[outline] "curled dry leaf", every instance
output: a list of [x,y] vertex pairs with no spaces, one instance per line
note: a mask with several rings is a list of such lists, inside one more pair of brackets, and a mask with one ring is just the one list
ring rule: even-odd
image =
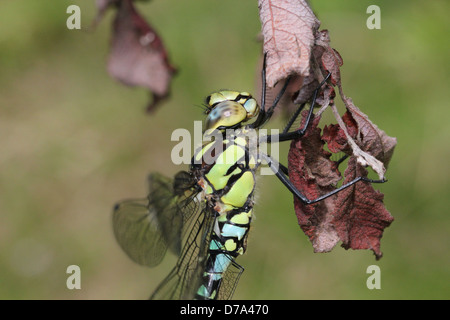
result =
[[[321,139],[321,130],[317,126],[321,117],[315,117],[302,139],[292,141],[288,156],[289,179],[299,191],[309,199],[314,199],[335,189],[335,185],[342,179],[336,163],[330,160],[331,153],[324,150],[324,143]],[[329,251],[336,245],[339,240],[337,233],[330,221],[332,217],[326,213],[334,210],[335,195],[324,200],[311,205],[306,205],[294,196],[294,206],[299,224],[305,234],[309,237],[316,252],[324,252]],[[301,126],[305,125],[303,120]]]
[[[382,257],[382,253],[380,249],[380,242],[384,229],[390,225],[394,219],[386,209],[383,203],[384,195],[380,192],[375,190],[370,183],[360,182],[338,193],[334,203],[334,211],[327,214],[333,218],[331,222],[344,248],[359,249],[369,249],[373,251],[377,260]],[[351,156],[349,160],[347,169],[344,173],[345,177],[344,184],[354,179],[361,176],[367,176],[367,172],[357,161],[355,156]]]
[[113,32],[110,52],[108,62],[108,72],[112,77],[129,86],[136,86],[148,88],[154,97],[147,107],[148,112],[154,110],[158,103],[169,96],[171,80],[176,70],[169,62],[167,52],[160,37],[144,18],[137,11],[132,0],[101,0],[97,2],[98,11],[96,22],[102,17],[106,9],[114,5],[118,9],[113,24]]
[[332,103],[331,108],[337,120],[339,125],[345,134],[347,139],[347,141],[350,146],[352,150],[353,155],[356,156],[358,163],[365,167],[367,166],[371,166],[373,170],[377,173],[380,179],[384,179],[384,174],[386,170],[382,162],[378,160],[372,155],[362,150],[350,135],[347,130],[337,110],[336,106]]
[[333,86],[339,83],[341,78],[340,73],[340,68],[343,64],[343,60],[337,51],[330,47],[330,38],[327,30],[323,30],[315,32],[315,41],[312,50],[312,58],[310,62],[310,71],[304,82],[309,85],[300,88],[298,95],[294,97],[294,103],[301,104],[309,101],[315,91],[326,76],[330,73],[330,77],[329,80],[332,85],[326,84],[322,93],[318,95],[317,104],[325,108],[332,102],[335,97],[335,92]]
[[343,100],[346,106],[348,112],[351,116],[353,120],[357,125],[358,131],[354,138],[355,138],[358,145],[363,151],[372,155],[378,160],[382,162],[384,168],[386,169],[392,157],[395,147],[397,143],[397,139],[389,136],[369,119],[361,110],[354,105],[352,99],[343,96]]
[[331,73],[330,81],[334,85],[340,84],[341,77],[340,72],[340,68],[343,64],[343,60],[339,53],[335,49],[331,48],[330,43],[330,39],[329,34],[327,30],[322,30],[316,33],[316,40],[314,48],[314,58],[321,63],[321,69],[327,73]]
[[[330,151],[334,153],[343,152],[351,156],[352,150],[348,142],[347,137],[344,131],[338,124],[325,125],[323,131],[322,140],[327,142],[327,146]],[[358,130],[357,125],[350,113],[346,112],[342,117],[342,120],[345,125],[348,134],[353,138],[357,136]]]
[[[302,137],[292,141],[288,156],[289,179],[297,189],[309,199],[313,200],[338,188],[338,182],[347,183],[358,177],[367,177],[366,166],[370,166],[383,180],[387,165],[391,158],[396,144],[396,139],[388,136],[381,130],[343,93],[340,68],[343,64],[343,60],[339,53],[330,46],[330,38],[327,30],[318,31],[319,22],[305,1],[297,0],[260,0],[259,5],[264,41],[264,51],[267,56],[267,86],[272,87],[281,80],[294,76],[298,88],[289,88],[290,98],[297,104],[308,102],[319,85],[329,74],[328,82],[321,88],[317,97],[316,104],[322,106],[313,119]],[[382,194],[374,189],[370,182],[360,181],[317,203],[306,205],[298,199],[294,198],[295,211],[301,228],[310,239],[316,252],[329,252],[340,240],[346,249],[372,249],[377,259],[381,257],[380,242],[384,229],[394,220],[384,206]],[[344,152],[349,157],[343,178],[338,169],[339,162],[330,161],[330,153],[324,149],[325,142],[332,153]],[[325,126],[322,134],[319,126],[320,114],[330,106],[338,123]],[[343,117],[340,116],[334,103],[336,95],[334,87],[338,88],[339,94],[347,109]]]
[[[342,240],[342,246],[347,249],[371,249],[378,260],[382,255],[380,248],[380,242],[384,229],[390,225],[393,219],[383,204],[383,194],[375,190],[371,184],[366,182],[357,182],[357,183],[317,203],[308,206],[294,197],[294,206],[300,227],[310,239],[315,252],[330,252],[338,242]],[[311,200],[337,189],[337,184],[342,178],[338,169],[338,163],[330,160],[331,153],[324,150],[325,141],[332,153],[345,152],[351,154],[351,150],[346,135],[339,125],[326,126],[321,136],[321,129],[317,127],[321,118],[317,117],[313,121],[303,137],[292,142],[288,157],[289,171],[289,178],[299,191]],[[358,163],[356,156],[352,155],[349,160],[344,175],[344,184],[349,182],[358,177],[367,177],[367,170]],[[358,134],[358,125],[349,112],[342,117],[348,131],[353,137]]]
[[[353,102],[351,98],[346,97],[343,91],[342,85],[340,68],[343,64],[343,60],[339,53],[330,46],[330,38],[327,30],[322,30],[316,34],[316,42],[314,48],[314,60],[321,62],[316,65],[312,64],[312,69],[315,65],[318,71],[313,74],[318,74],[325,75],[330,73],[330,81],[332,85],[338,87],[340,96],[345,105],[347,110],[356,122],[358,130],[357,134],[353,136],[349,134],[334,104],[334,90],[329,92],[330,85],[328,85],[324,91],[324,98],[321,102],[325,101],[330,104],[334,115],[344,134],[346,135],[347,141],[359,163],[364,166],[370,166],[378,175],[380,179],[384,179],[384,175],[396,144],[396,139],[388,136],[374,124],[368,118]],[[332,96],[328,98],[327,97],[331,92]]]
[[311,50],[315,41],[315,33],[320,23],[305,0],[258,0],[260,18],[262,25],[262,33],[264,41],[264,51],[267,55],[267,83],[269,87],[273,87],[277,82],[292,75],[308,76],[310,69]]

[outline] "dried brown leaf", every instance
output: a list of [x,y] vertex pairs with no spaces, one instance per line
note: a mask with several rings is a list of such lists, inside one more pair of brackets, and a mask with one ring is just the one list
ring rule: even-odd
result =
[[[329,125],[325,125],[323,131],[322,140],[327,142],[327,146],[330,151],[335,153],[343,152],[350,156],[352,151],[348,142],[346,134],[344,132],[338,124],[331,124]],[[357,124],[347,111],[342,118],[344,124],[350,137],[355,138],[358,131]]]
[[343,96],[343,99],[347,108],[347,111],[357,125],[358,131],[356,137],[358,146],[364,151],[372,155],[383,163],[384,167],[386,169],[392,157],[395,147],[397,143],[397,139],[389,136],[369,119],[367,115],[354,105],[352,99]]
[[327,30],[322,30],[317,33],[314,51],[316,60],[321,62],[321,66],[323,70],[326,73],[330,72],[331,74],[330,80],[333,85],[340,83],[341,76],[340,75],[340,68],[343,64],[343,60],[337,50],[331,48],[330,43],[330,39],[329,34]]
[[380,179],[384,179],[384,174],[386,170],[382,162],[369,153],[362,150],[352,137],[350,135],[334,104],[332,104],[331,108],[336,119],[339,125],[345,134],[347,141],[350,146],[352,150],[352,154],[356,157],[359,164],[365,167],[370,166],[378,175]]
[[[339,192],[335,202],[335,210],[327,215],[333,216],[332,223],[339,237],[342,242],[342,246],[347,249],[369,249],[373,251],[377,260],[382,257],[382,253],[380,249],[380,240],[383,234],[384,229],[390,225],[394,219],[386,209],[383,203],[384,195],[378,191],[374,190],[373,186],[368,183],[359,183]],[[357,162],[356,157],[351,157],[346,170],[344,184],[360,176],[367,176],[367,171]]]
[[[388,136],[381,130],[344,95],[341,84],[343,59],[337,51],[330,46],[330,38],[327,30],[318,31],[319,23],[305,1],[273,0],[260,0],[259,4],[264,40],[264,51],[267,55],[267,82],[269,87],[281,80],[293,75],[302,78],[295,94],[291,87],[289,91],[295,103],[300,104],[310,101],[319,84],[329,75],[329,81],[320,88],[315,104],[321,106],[302,138],[292,141],[288,156],[289,178],[295,187],[307,198],[312,200],[336,190],[338,183],[342,179],[337,167],[339,162],[330,161],[330,153],[324,150],[325,141],[329,150],[334,153],[343,152],[350,156],[345,172],[343,185],[359,177],[367,178],[366,166],[371,166],[382,180],[396,144],[396,139]],[[294,207],[301,228],[310,239],[316,252],[328,252],[341,240],[345,248],[372,249],[378,260],[381,256],[380,241],[384,229],[394,220],[383,205],[383,195],[374,189],[370,182],[359,181],[349,187],[318,202],[307,205],[294,196]],[[338,124],[325,125],[322,136],[318,125],[321,113],[330,106]],[[339,90],[339,94],[347,109],[343,117],[340,116],[334,102],[336,85]]]
[[313,47],[315,39],[315,33],[321,24],[305,0],[259,0],[258,3],[264,41],[264,51],[267,55],[267,83],[269,87],[273,87],[277,82],[292,75],[299,75],[303,77],[307,76],[310,71],[311,48]]
[[107,68],[110,75],[114,78],[126,85],[142,87],[149,89],[153,97],[152,101],[148,104],[147,109],[149,111],[153,110],[160,101],[169,96],[172,77],[177,70],[169,63],[167,52],[160,37],[157,33],[150,25],[138,12],[133,3],[133,0],[97,0],[98,15],[94,23],[98,23],[106,10],[114,5],[117,11],[113,24],[113,31],[110,51]]
[[316,102],[324,107],[319,111],[322,112],[329,104],[337,121],[342,130],[340,133],[345,135],[347,143],[341,142],[350,148],[360,164],[364,166],[371,166],[373,170],[377,173],[380,179],[384,179],[384,175],[396,144],[396,139],[388,136],[374,124],[370,120],[360,109],[356,107],[351,99],[345,96],[342,87],[340,67],[343,65],[343,60],[339,53],[330,46],[330,38],[327,29],[316,33],[316,40],[312,51],[314,61],[320,62],[317,64],[311,64],[311,70],[309,78],[317,77],[319,74],[319,78],[310,79],[308,86],[303,86],[294,102],[297,103],[302,103],[307,101],[317,87],[313,88],[312,86],[322,80],[320,77],[325,76],[330,72],[330,81],[332,85],[338,87],[340,96],[346,107],[348,112],[353,118],[357,125],[358,131],[356,135],[349,133],[334,104],[335,93],[331,86],[327,84]]
[[[321,117],[316,117],[308,128],[305,135],[300,139],[292,141],[288,156],[289,179],[299,191],[309,199],[314,199],[335,189],[335,186],[341,178],[340,173],[335,162],[330,160],[331,153],[324,150],[324,141],[321,140],[320,134],[321,130],[317,126]],[[300,226],[304,232],[310,239],[316,252],[325,252],[330,251],[340,239],[330,223],[331,216],[327,215],[326,213],[334,210],[334,200],[336,195],[319,202],[308,206],[294,196],[294,206],[298,221]]]
[[[294,99],[294,103],[301,104],[310,101],[313,94],[325,77],[331,72],[330,81],[334,85],[340,81],[340,67],[344,63],[338,52],[330,47],[330,38],[327,30],[315,31],[315,41],[311,51],[312,55],[309,74],[305,77],[304,84],[300,89],[298,94]],[[333,101],[335,94],[333,87],[327,83],[319,96],[318,97],[315,103],[325,108]]]
[[[294,197],[294,206],[299,224],[312,243],[315,252],[330,252],[338,242],[342,241],[342,246],[347,249],[369,249],[373,251],[377,259],[381,258],[380,242],[384,229],[390,225],[393,219],[383,204],[383,194],[375,190],[371,184],[366,182],[357,182],[357,183],[319,202],[309,205]],[[330,160],[330,154],[323,149],[326,140],[329,149],[337,152],[344,151],[350,152],[346,136],[339,125],[331,125],[326,127],[322,136],[317,125],[321,118],[315,118],[305,135],[300,139],[292,141],[288,157],[289,169],[289,179],[301,193],[311,200],[335,190],[341,177],[336,163]],[[344,175],[344,184],[349,182],[358,177],[367,177],[367,171],[357,162],[357,157],[352,155],[349,160]],[[344,117],[348,130],[353,135],[357,135],[357,124],[348,112]]]

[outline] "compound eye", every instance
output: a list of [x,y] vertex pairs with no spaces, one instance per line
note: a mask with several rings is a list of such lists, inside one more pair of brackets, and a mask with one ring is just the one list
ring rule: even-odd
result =
[[216,129],[222,127],[229,128],[227,127],[232,127],[247,119],[247,112],[245,108],[240,104],[234,101],[227,100],[217,104],[211,111],[207,116],[205,126],[206,126],[206,130],[211,129]]
[[259,113],[259,107],[255,99],[253,98],[251,98],[245,102],[244,105],[243,105],[246,110],[248,114],[247,118],[251,118],[255,116]]

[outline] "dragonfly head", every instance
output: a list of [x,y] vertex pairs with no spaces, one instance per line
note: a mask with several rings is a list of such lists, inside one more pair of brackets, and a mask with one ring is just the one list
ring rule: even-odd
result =
[[212,130],[216,129],[221,130],[229,128],[235,128],[241,125],[241,123],[245,122],[257,116],[259,112],[259,107],[255,99],[247,92],[227,91],[221,91],[212,94],[206,98],[207,114],[206,123],[205,121],[206,130]]

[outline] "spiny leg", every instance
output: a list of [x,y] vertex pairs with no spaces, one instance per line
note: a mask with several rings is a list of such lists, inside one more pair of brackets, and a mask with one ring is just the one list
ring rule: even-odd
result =
[[282,172],[283,173],[287,176],[289,175],[288,170],[288,168],[282,164],[280,163],[278,163],[278,165],[280,169]]
[[375,180],[364,177],[358,177],[351,181],[334,190],[315,199],[309,199],[298,190],[289,179],[285,172],[288,169],[273,159],[269,156],[265,154],[261,154],[261,158],[265,160],[268,164],[270,168],[275,174],[280,181],[285,185],[290,192],[304,203],[307,204],[312,204],[323,200],[351,186],[360,181],[371,183],[383,183],[387,181],[386,179],[379,180]]
[[[314,91],[312,98],[311,107],[312,110],[314,106],[317,98],[318,93],[322,87],[330,77],[332,73],[328,73],[328,74],[324,79]],[[295,121],[304,107],[305,103],[304,103],[296,111],[286,127],[283,132],[288,132]],[[312,113],[310,110],[309,119],[308,117],[307,122],[308,124]],[[303,130],[306,130],[307,125],[305,125],[305,129]]]
[[305,107],[306,103],[304,103],[300,105],[290,119],[286,125],[282,133],[284,134],[287,133],[292,126],[293,124],[296,120],[303,109]]
[[288,132],[292,125],[298,117],[305,105],[305,103],[299,106],[299,107],[294,114],[281,134],[275,135],[271,135],[267,136],[267,142],[271,143],[270,142],[275,139],[275,141],[284,141],[291,140],[297,138],[302,137],[305,133],[312,117],[313,112],[317,97],[318,93],[323,85],[324,85],[331,75],[330,72],[315,90],[311,101],[311,105],[304,125],[302,129],[300,129],[290,132]]
[[346,154],[339,159],[340,160],[335,161],[336,165],[338,166],[343,162],[350,156]]
[[283,86],[276,97],[272,104],[272,105],[266,112],[266,116],[263,122],[263,124],[269,120],[273,114],[275,108],[278,104],[285,92],[290,81],[291,77],[287,77]]
[[267,53],[264,53],[264,56],[262,72],[262,83],[261,104],[260,111],[257,118],[254,123],[249,126],[252,128],[256,128],[260,127],[271,118],[275,108],[284,94],[290,81],[290,77],[287,78],[283,86],[277,95],[270,108],[266,111],[265,107],[266,101],[266,91],[267,87],[266,82],[266,63]]

